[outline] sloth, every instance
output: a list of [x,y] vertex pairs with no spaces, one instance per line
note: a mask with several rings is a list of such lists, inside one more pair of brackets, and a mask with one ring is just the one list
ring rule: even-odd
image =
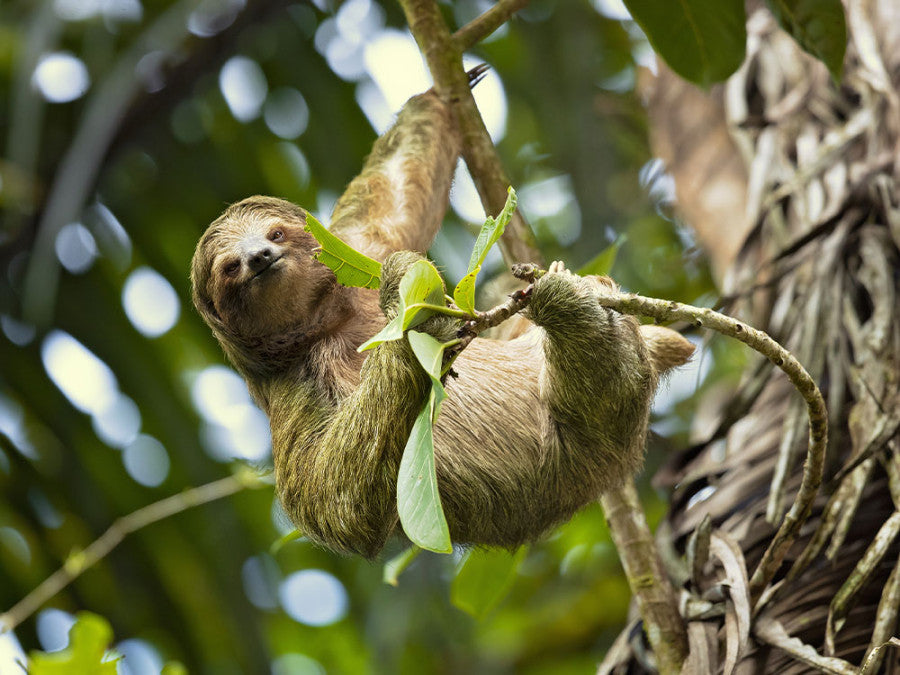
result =
[[[191,268],[193,302],[270,421],[277,492],[286,511],[305,536],[335,551],[375,558],[397,529],[396,484],[401,455],[431,385],[405,339],[385,343],[361,355],[356,349],[397,313],[399,279],[428,247],[443,218],[460,141],[448,104],[431,90],[409,100],[336,205],[330,230],[359,250],[383,262],[381,291],[340,286],[331,270],[315,259],[319,244],[304,229],[307,211],[284,200],[256,195],[233,204],[211,224],[197,245]],[[661,374],[687,360],[694,347],[674,330],[641,325],[634,319],[599,306],[596,294],[616,286],[608,278],[576,276],[556,262],[535,284],[526,314],[534,326],[512,341],[475,338],[453,363],[456,376],[445,383],[448,395],[434,429],[435,462],[441,502],[454,543],[512,548],[537,539],[606,491],[628,480],[642,463],[650,404]],[[445,342],[456,335],[460,321],[441,315],[416,327]]]

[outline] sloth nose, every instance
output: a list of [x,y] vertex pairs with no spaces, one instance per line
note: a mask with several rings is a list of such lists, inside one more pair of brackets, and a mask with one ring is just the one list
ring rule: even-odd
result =
[[256,251],[250,253],[248,259],[248,266],[252,272],[257,273],[265,269],[273,263],[275,258],[275,252],[271,247],[267,246]]

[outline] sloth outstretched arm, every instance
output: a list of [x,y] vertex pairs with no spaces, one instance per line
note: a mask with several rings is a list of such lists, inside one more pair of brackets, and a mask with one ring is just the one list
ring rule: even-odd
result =
[[399,114],[394,126],[377,141],[361,172],[349,185],[337,204],[332,216],[331,231],[358,250],[381,262],[393,251],[410,250],[424,253],[435,236],[446,211],[451,180],[460,148],[460,142],[448,108],[433,90],[409,99]]

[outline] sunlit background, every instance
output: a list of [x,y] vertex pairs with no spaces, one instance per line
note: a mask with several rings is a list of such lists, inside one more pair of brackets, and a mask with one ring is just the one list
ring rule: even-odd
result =
[[[297,201],[326,222],[336,199],[407,98],[430,87],[428,72],[395,4],[364,0],[296,2],[88,0],[10,1],[0,6],[0,129],[5,143],[0,164],[0,251],[0,602],[4,611],[122,516],[161,498],[228,474],[238,462],[265,469],[272,459],[267,422],[189,304],[188,268],[195,241],[225,205],[253,193],[273,194]],[[381,567],[294,542],[273,553],[270,545],[293,529],[268,489],[181,513],[132,537],[13,632],[0,635],[0,673],[16,673],[25,649],[62,650],[77,610],[95,611],[112,622],[123,675],[155,674],[173,658],[199,673],[589,672],[624,622],[629,597],[598,506],[590,508],[529,553],[507,600],[480,622],[452,607],[447,593],[456,557],[422,556],[394,588],[381,583]],[[520,205],[548,259],[562,258],[577,269],[623,234],[627,236],[613,273],[621,284],[642,292],[708,305],[715,296],[703,258],[670,213],[674,190],[660,162],[650,157],[636,87],[640,68],[653,68],[650,46],[618,0],[536,2],[464,58],[466,68],[486,61],[493,68],[475,90],[475,99],[520,194]],[[451,195],[451,211],[430,252],[452,284],[464,273],[475,234],[485,215],[466,167],[459,163]],[[731,357],[712,345],[662,388],[653,429],[684,440],[689,431],[686,402],[703,386],[718,386]],[[443,5],[447,18],[458,27],[492,4],[467,0]],[[503,271],[500,255],[493,252],[485,268],[488,277]],[[658,517],[661,503],[648,486],[645,492],[651,517]],[[663,461],[655,441],[648,460],[649,470]]]

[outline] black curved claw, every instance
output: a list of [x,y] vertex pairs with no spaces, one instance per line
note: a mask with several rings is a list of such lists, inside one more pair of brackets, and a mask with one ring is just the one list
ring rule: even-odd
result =
[[487,63],[482,63],[467,71],[467,74],[470,88],[474,88],[485,76],[490,67]]

